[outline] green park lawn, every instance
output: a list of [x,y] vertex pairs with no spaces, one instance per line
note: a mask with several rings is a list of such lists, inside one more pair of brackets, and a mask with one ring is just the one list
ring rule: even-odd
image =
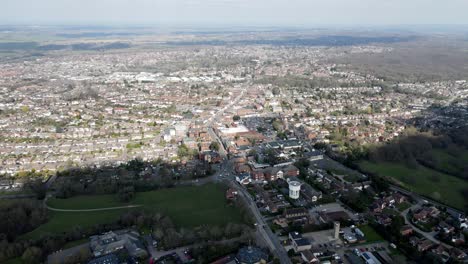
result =
[[423,166],[420,166],[415,169],[409,168],[403,164],[389,163],[374,163],[367,161],[363,161],[359,163],[361,169],[367,172],[374,173],[383,177],[391,178],[399,184],[407,189],[415,192],[419,194],[427,196],[459,209],[463,209],[468,203],[464,198],[462,194],[462,190],[468,188],[468,182],[456,177],[435,171]]
[[23,239],[39,239],[42,235],[51,234],[59,234],[63,232],[70,231],[73,227],[78,226],[85,228],[93,226],[99,224],[109,223],[117,220],[119,216],[125,212],[125,208],[121,210],[115,210],[92,212],[55,212],[49,211],[50,219],[44,224],[40,226],[31,232],[30,232],[20,237]]
[[[437,167],[438,169],[455,175],[459,173],[463,172],[463,168],[466,163],[468,163],[468,150],[462,149],[459,150],[460,154],[458,157],[453,156],[448,153],[448,152],[441,149],[433,149],[432,152],[431,152],[436,161]],[[454,165],[454,164],[458,164],[459,165]]]
[[366,243],[371,243],[384,240],[371,226],[365,225],[363,226],[359,226],[359,228],[364,234],[366,239]]
[[[129,203],[122,203],[117,200],[115,195],[101,195],[79,196],[66,199],[49,199],[48,205],[55,208],[64,209],[92,209],[110,207],[123,206],[131,204],[137,205],[142,205],[143,209],[161,213],[170,217],[177,226],[188,228],[203,225],[223,225],[230,222],[237,223],[241,223],[242,219],[241,215],[237,208],[229,205],[226,202],[223,191],[220,186],[213,184],[196,187],[180,187],[147,192],[143,192],[137,193],[135,198]],[[50,211],[51,216],[49,221],[35,230],[22,237],[25,238],[38,238],[41,234],[48,233],[58,233],[68,231],[74,226],[89,227],[97,224],[108,223],[116,220],[124,212],[131,209],[119,209],[115,210],[86,212],[62,212]]]
[[27,264],[19,257],[17,258],[11,259],[3,263],[6,264]]

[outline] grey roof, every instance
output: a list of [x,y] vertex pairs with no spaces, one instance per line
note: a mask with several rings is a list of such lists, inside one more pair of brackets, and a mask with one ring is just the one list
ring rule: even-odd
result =
[[96,258],[88,262],[88,264],[120,264],[120,260],[118,258],[115,254],[108,254],[110,255],[101,256],[103,257]]

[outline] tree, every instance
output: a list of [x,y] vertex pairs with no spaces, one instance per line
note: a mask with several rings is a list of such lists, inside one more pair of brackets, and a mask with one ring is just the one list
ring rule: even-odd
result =
[[178,146],[178,152],[177,152],[179,157],[181,158],[188,157],[190,155],[190,151],[188,147],[184,144],[182,144]]
[[119,201],[124,202],[128,202],[131,200],[135,197],[135,190],[133,186],[128,186],[123,188],[118,191],[117,196],[119,200]]
[[211,143],[209,147],[211,150],[219,151],[220,147],[219,143],[215,141],[211,142]]
[[272,90],[272,94],[276,96],[280,94],[280,89],[278,87],[274,87]]
[[240,120],[240,116],[238,115],[234,115],[233,117],[233,121],[239,121]]
[[42,251],[40,248],[36,247],[30,247],[26,249],[21,258],[25,263],[40,263],[42,258]]

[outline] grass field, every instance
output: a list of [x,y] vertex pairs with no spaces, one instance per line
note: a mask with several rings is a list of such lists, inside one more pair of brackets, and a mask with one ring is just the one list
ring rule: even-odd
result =
[[468,150],[463,149],[459,149],[460,155],[457,157],[451,155],[446,151],[439,149],[433,149],[431,152],[436,161],[437,170],[441,170],[451,174],[456,175],[463,172],[465,164],[468,163]]
[[468,203],[464,198],[461,192],[464,189],[468,188],[468,182],[456,177],[438,172],[422,166],[416,169],[409,168],[402,164],[388,163],[372,163],[367,161],[363,161],[358,164],[362,170],[376,174],[380,176],[388,177],[393,179],[401,185],[406,188],[417,193],[427,196],[459,209],[463,209]]
[[17,258],[11,259],[3,263],[6,264],[27,264],[19,257]]
[[366,239],[366,243],[371,243],[384,240],[371,226],[365,225],[363,226],[359,226],[359,228],[364,234]]
[[[171,217],[175,224],[182,227],[193,227],[203,225],[223,225],[229,222],[238,223],[242,222],[242,218],[239,212],[235,207],[227,205],[224,197],[224,193],[219,186],[213,184],[209,184],[198,187],[181,187],[154,191],[137,193],[135,199],[130,202],[132,204],[141,204],[147,210],[160,212]],[[25,238],[36,238],[45,233],[57,233],[64,232],[75,226],[89,227],[101,223],[105,223],[115,221],[126,209],[89,212],[51,212],[51,217],[49,221],[35,230],[22,237]],[[80,196],[67,199],[51,199],[48,203],[51,207],[63,209],[90,209],[128,205],[118,201],[115,195],[94,195],[92,196]]]
[[36,229],[20,237],[23,239],[38,239],[41,235],[50,234],[59,234],[67,231],[76,226],[80,226],[85,228],[93,226],[98,224],[109,223],[113,221],[117,220],[120,215],[125,212],[125,209],[120,210],[103,211],[95,212],[89,212],[85,213],[81,212],[50,212],[50,218],[48,222],[40,226]]

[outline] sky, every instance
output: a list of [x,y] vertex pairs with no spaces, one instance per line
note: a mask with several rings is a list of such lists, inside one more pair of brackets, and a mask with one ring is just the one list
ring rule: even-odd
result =
[[94,25],[172,25],[195,26],[292,26],[351,25],[385,26],[390,25],[468,25],[468,0],[0,0],[0,24],[75,25],[79,24]]

